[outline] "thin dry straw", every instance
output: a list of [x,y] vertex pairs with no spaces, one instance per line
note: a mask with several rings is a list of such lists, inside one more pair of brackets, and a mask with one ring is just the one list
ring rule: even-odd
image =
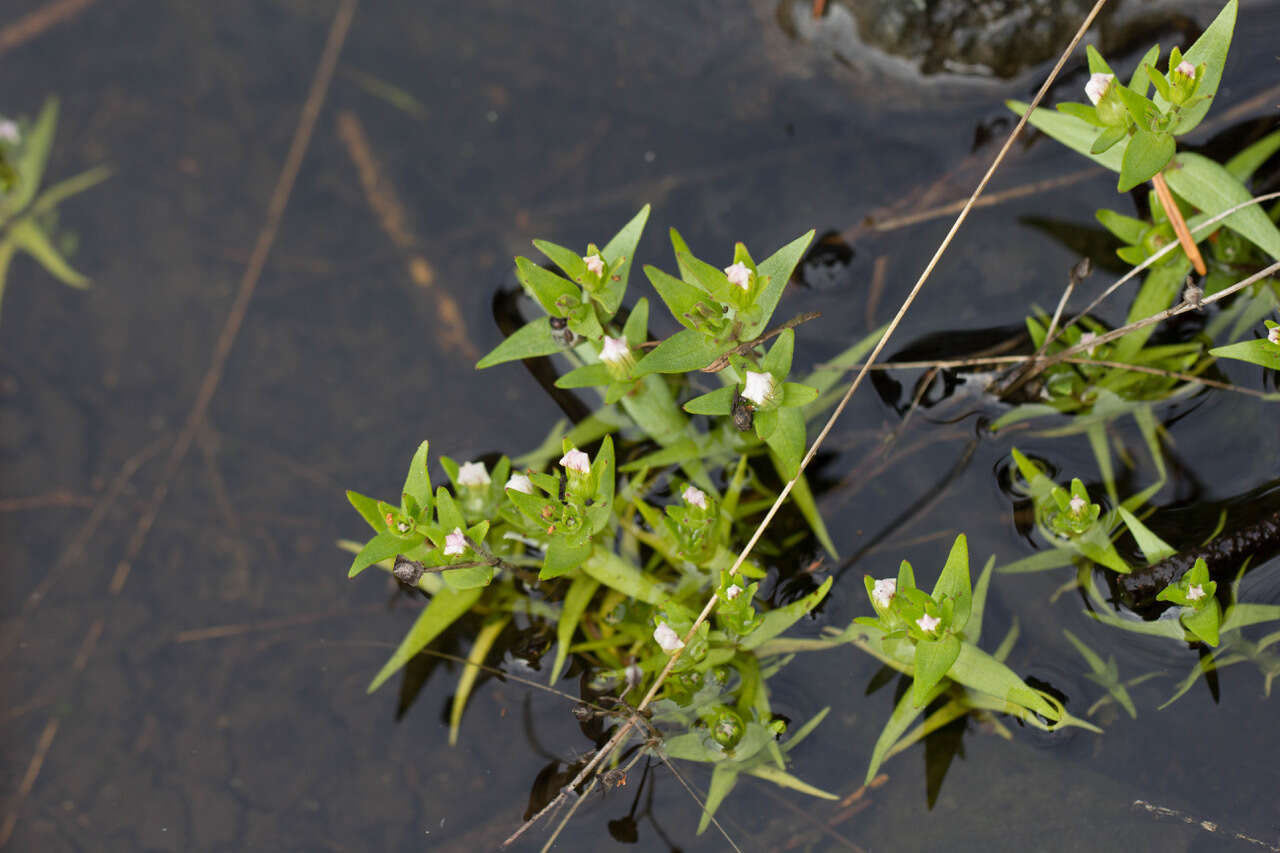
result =
[[[1041,87],[989,167],[893,319],[801,462],[797,474],[786,483],[779,495],[732,566],[730,573],[736,573],[786,499],[801,474],[815,455],[865,376],[914,301],[976,202],[1025,125],[1031,112],[1038,106],[1085,33],[1108,0],[1097,0]],[[654,699],[700,625],[710,616],[717,600],[713,594],[683,639],[685,643],[671,657],[637,708],[637,713],[642,712]],[[625,740],[634,726],[634,717],[621,725],[619,729],[562,791],[576,789]],[[504,847],[512,843],[538,819],[536,815],[515,831],[504,843]]]

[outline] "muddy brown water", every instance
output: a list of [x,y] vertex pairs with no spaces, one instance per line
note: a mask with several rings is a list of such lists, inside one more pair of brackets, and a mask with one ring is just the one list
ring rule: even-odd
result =
[[[761,254],[810,228],[849,234],[853,255],[788,294],[783,312],[822,311],[799,338],[798,365],[814,365],[889,317],[947,227],[944,218],[877,234],[863,220],[944,203],[968,192],[1009,123],[1000,101],[1029,95],[1041,70],[1007,82],[888,74],[788,38],[769,3],[361,4],[342,45],[291,193],[240,326],[229,325],[339,4],[329,0],[189,4],[12,0],[0,12],[0,112],[34,114],[48,93],[63,99],[51,179],[106,162],[115,177],[61,206],[61,227],[79,237],[73,262],[95,279],[88,293],[59,286],[26,257],[11,266],[0,331],[0,551],[2,555],[0,822],[12,851],[490,850],[519,823],[539,771],[589,748],[564,700],[490,678],[475,693],[455,749],[447,745],[447,710],[458,668],[418,666],[371,696],[364,688],[417,613],[374,572],[349,583],[335,538],[362,534],[342,490],[392,495],[418,441],[457,458],[531,448],[559,411],[519,365],[473,373],[472,356],[500,340],[490,305],[533,236],[573,246],[604,239],[646,201],[655,205],[640,259],[671,268],[665,230],[677,225],[697,252],[726,259],[739,238]],[[1138,720],[1103,709],[1104,734],[1041,735],[1011,724],[1011,740],[976,722],[954,726],[886,764],[887,781],[850,806],[743,783],[720,812],[743,849],[1260,850],[1226,831],[1280,845],[1277,707],[1252,663],[1223,671],[1216,700],[1202,683],[1165,711],[1155,710],[1195,661],[1195,652],[1111,631],[1087,619],[1057,573],[996,580],[987,633],[1022,626],[1011,664],[1065,694],[1078,715],[1102,695],[1060,633],[1067,627],[1131,676],[1167,672],[1134,689]],[[918,416],[901,441],[915,447],[874,478],[851,479],[898,415],[867,388],[852,404],[823,459],[824,509],[842,555],[864,550],[807,633],[865,612],[861,573],[888,574],[902,557],[932,577],[956,531],[968,532],[975,563],[1030,554],[995,475],[1014,439],[979,432],[980,402],[958,404],[956,420]],[[1090,228],[1096,206],[1130,207],[1101,176],[976,212],[890,349],[929,333],[1019,323],[1028,303],[1051,304],[1077,255],[1030,220]],[[794,773],[843,797],[857,790],[894,688],[864,695],[878,667],[853,649],[798,658],[772,683],[776,707],[795,720],[832,705],[825,724],[794,754]],[[1277,477],[1274,407],[1216,391],[1168,411],[1180,473],[1155,502],[1228,499]],[[634,785],[588,801],[557,843],[564,850],[620,849],[633,812],[638,849],[723,850],[723,838],[694,835],[699,809],[660,767],[633,808]],[[1218,110],[1240,108],[1217,138],[1274,113],[1275,45],[1280,8],[1247,2]],[[993,190],[1078,172],[1084,162],[1044,140],[1018,148]],[[1086,442],[1019,438],[1019,448],[1094,477]],[[1280,604],[1280,575],[1273,560],[1246,579],[1249,600]],[[1117,434],[1142,462],[1139,439],[1125,424]],[[1234,380],[1257,386],[1256,368],[1231,367]],[[412,97],[393,104],[378,80]],[[1188,816],[1159,817],[1135,800]],[[509,655],[509,671],[540,677]],[[1202,24],[1213,10],[1187,4]]]

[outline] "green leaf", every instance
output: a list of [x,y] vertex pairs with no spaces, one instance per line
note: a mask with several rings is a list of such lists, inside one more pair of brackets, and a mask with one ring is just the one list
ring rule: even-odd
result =
[[1160,53],[1160,45],[1156,44],[1149,49],[1136,66],[1128,84],[1128,88],[1141,95],[1146,96],[1149,81],[1155,78],[1149,72],[1148,65],[1156,62]]
[[695,329],[703,316],[702,312],[695,310],[700,303],[710,308],[713,316],[720,313],[720,309],[700,288],[676,278],[653,266],[647,264],[643,270],[674,318],[688,329]]
[[69,265],[53,245],[43,230],[31,218],[23,218],[10,226],[7,236],[8,241],[18,248],[24,250],[37,260],[48,272],[64,284],[81,289],[89,288],[90,280]]
[[579,367],[560,377],[555,382],[556,387],[568,389],[609,385],[614,381],[613,376],[606,364],[600,362],[596,362]]
[[1108,150],[1113,146],[1125,139],[1128,135],[1126,129],[1122,127],[1112,127],[1110,126],[1105,128],[1099,133],[1090,149],[1090,154],[1100,154]]
[[1280,130],[1276,130],[1245,148],[1235,155],[1224,164],[1224,168],[1234,177],[1243,182],[1245,181],[1280,148]]
[[1118,506],[1117,509],[1129,531],[1134,537],[1148,564],[1153,564],[1168,557],[1172,556],[1177,552],[1172,547],[1157,536],[1129,511],[1122,506]]
[[[771,450],[776,454],[783,467],[782,473],[789,479],[797,474],[806,449],[805,422],[803,412],[797,408],[782,408],[771,410],[776,415],[776,427],[764,438]],[[761,412],[756,415],[757,420],[770,412]]]
[[[1251,194],[1244,185],[1222,166],[1210,159],[1191,152],[1178,153],[1174,166],[1165,173],[1166,181],[1174,192],[1210,216],[1215,215],[1251,198]],[[1249,240],[1275,258],[1280,259],[1280,231],[1260,208],[1254,204],[1239,211],[1222,221],[1225,225]]]
[[1081,120],[1098,128],[1105,128],[1110,127],[1099,118],[1095,106],[1074,102],[1060,102],[1055,107],[1058,111]]
[[369,540],[355,557],[349,569],[348,577],[354,577],[371,565],[394,556],[409,547],[409,543],[404,539],[397,536],[388,531],[382,531]]
[[761,624],[739,644],[740,649],[751,650],[780,635],[817,606],[827,595],[834,581],[834,577],[828,577],[819,588],[804,597],[784,606],[765,613]]
[[816,797],[829,800],[839,800],[838,796],[803,781],[772,764],[760,764],[750,768],[746,772],[756,777],[780,786]]
[[57,97],[49,97],[45,101],[39,114],[24,136],[20,155],[13,164],[21,179],[7,198],[3,199],[4,206],[12,213],[18,213],[31,202],[40,186],[51,150],[58,119],[59,103]]
[[780,405],[788,408],[804,406],[818,398],[818,389],[798,383],[786,382],[783,386],[783,397]]
[[691,399],[683,404],[683,409],[692,414],[715,416],[723,416],[731,414],[732,402],[738,387],[735,385],[729,385]]
[[[833,559],[838,559],[838,554],[821,514],[818,509],[804,472],[797,477],[790,494],[791,500],[809,525],[819,543]],[[775,454],[771,452],[770,459],[778,473],[783,476],[782,460]]]
[[639,347],[647,341],[647,330],[649,311],[649,301],[645,296],[636,301],[635,306],[631,309],[623,328],[623,336],[631,347]]
[[951,679],[971,688],[1024,707],[1051,720],[1058,720],[1058,714],[1048,702],[1024,682],[1010,668],[970,643],[963,643],[959,654],[947,673]]
[[703,810],[697,829],[697,834],[702,834],[706,829],[714,813],[735,785],[738,777],[738,768],[724,765],[717,765],[713,769],[708,791]]
[[1197,610],[1184,609],[1180,617],[1181,624],[1194,636],[1211,646],[1215,647],[1219,645],[1219,625],[1221,621],[1220,605],[1216,599],[1211,599],[1207,605]]
[[968,640],[976,645],[980,640],[986,600],[995,563],[995,556],[991,555],[985,564],[975,588],[972,596],[970,617],[966,626],[965,635]]
[[457,506],[452,496],[446,487],[439,485],[436,495],[436,502],[437,522],[446,533],[458,528],[465,530],[467,526],[461,511]]
[[482,588],[458,591],[443,587],[431,599],[390,658],[374,678],[367,689],[369,693],[373,692],[459,618],[468,612],[482,594]]
[[584,572],[612,589],[622,593],[628,597],[654,605],[666,604],[669,594],[665,589],[630,563],[610,550],[597,546],[583,563],[581,567]]
[[1209,349],[1209,354],[1215,357],[1239,360],[1247,362],[1271,369],[1280,369],[1280,346],[1276,345],[1265,339],[1257,339]]
[[1142,220],[1120,214],[1114,211],[1104,208],[1097,211],[1095,215],[1098,221],[1110,232],[1126,244],[1136,244],[1140,242],[1149,226]]
[[572,542],[562,537],[555,537],[549,543],[546,549],[543,566],[539,573],[539,580],[546,580],[564,575],[578,567],[592,553],[592,545],[590,541]]
[[875,743],[867,772],[864,778],[864,785],[871,783],[890,750],[920,714],[922,708],[930,703],[949,687],[949,683],[941,682],[933,687],[925,697],[924,701],[917,705],[914,701],[914,693],[909,691],[900,698]]
[[356,510],[377,533],[386,532],[386,525],[385,520],[378,508],[378,501],[374,499],[354,491],[348,490],[346,494],[349,501]]
[[1150,179],[1168,165],[1174,154],[1176,147],[1172,135],[1165,133],[1155,133],[1139,128],[1133,135],[1124,151],[1118,184],[1118,191],[1125,192]]
[[[1184,254],[1179,253],[1175,260],[1149,268],[1138,292],[1131,303],[1126,322],[1133,322],[1155,314],[1166,309],[1181,294],[1186,274],[1190,271],[1191,265]],[[1112,354],[1115,359],[1128,362],[1137,356],[1156,329],[1153,325],[1133,330],[1115,342]],[[1109,495],[1113,490],[1113,485],[1108,485]]]
[[592,577],[582,574],[574,579],[565,594],[556,630],[557,644],[555,657],[549,683],[554,684],[558,681],[566,662],[571,642],[582,616],[600,584]]
[[1099,74],[1103,73],[1115,76],[1113,71],[1097,49],[1091,43],[1086,46],[1086,54],[1088,66],[1091,74]]
[[587,269],[582,257],[572,250],[547,241],[535,239],[531,242],[550,260],[556,264],[567,276],[579,285],[583,284]]
[[650,213],[650,205],[646,204],[604,247],[601,251],[611,270],[611,277],[596,298],[610,315],[616,313],[624,297],[638,244]]
[[932,690],[939,684],[959,655],[963,644],[955,635],[949,633],[934,641],[922,640],[917,642],[914,661],[915,670],[911,693],[914,705],[918,708],[924,707]]
[[641,375],[652,373],[682,373],[693,370],[699,370],[711,364],[721,354],[719,347],[705,340],[701,333],[692,329],[683,329],[664,340],[637,363],[634,374]]
[[[1119,172],[1124,149],[1118,147],[1113,147],[1098,155],[1091,154],[1091,148],[1097,136],[1097,128],[1080,118],[1062,113],[1038,107],[1028,118],[1028,122],[1054,139],[1097,163],[1115,171]],[[1025,113],[1029,105],[1015,100],[1008,100],[1005,104],[1018,115]]]
[[794,349],[794,342],[795,334],[794,329],[788,328],[779,334],[772,346],[761,361],[762,368],[780,379],[785,378],[790,372]]
[[564,350],[553,338],[548,317],[543,316],[527,323],[500,343],[476,364],[476,369],[482,369],[506,362],[555,354]]
[[567,306],[581,302],[581,289],[566,279],[544,268],[525,257],[516,257],[517,277],[530,295],[537,300],[548,314],[559,317],[567,316]]
[[504,614],[484,624],[476,636],[453,696],[449,724],[449,746],[456,745],[461,721],[467,700],[474,686],[484,660],[511,618],[509,614]]
[[406,495],[412,498],[419,509],[427,509],[431,504],[432,490],[427,461],[429,445],[428,441],[423,441],[416,450],[409,467],[402,489],[402,498]]
[[964,534],[960,534],[953,544],[946,562],[932,592],[933,600],[941,602],[943,595],[955,602],[955,608],[952,618],[952,629],[958,631],[963,629],[969,618],[972,605],[972,590],[968,559],[967,540]]
[[[1188,50],[1183,58],[1193,66],[1205,63],[1207,68],[1196,90],[1196,96],[1211,98],[1216,94],[1222,75],[1231,41],[1237,14],[1237,0],[1229,0],[1211,24]],[[1211,104],[1211,100],[1204,100],[1194,106],[1182,109],[1178,120],[1171,129],[1174,134],[1181,135],[1190,131],[1202,121]],[[1158,97],[1155,102],[1162,111],[1168,108],[1168,102]]]
[[802,258],[815,233],[811,230],[787,244],[757,266],[758,275],[767,276],[770,281],[757,298],[757,319],[745,326],[742,335],[742,339],[751,339],[759,336],[767,326],[787,284],[795,268]]

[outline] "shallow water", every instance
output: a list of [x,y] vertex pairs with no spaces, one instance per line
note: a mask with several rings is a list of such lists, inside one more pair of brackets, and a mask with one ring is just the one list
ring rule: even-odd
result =
[[[698,252],[727,256],[735,239],[765,252],[812,227],[851,235],[850,272],[791,290],[782,312],[822,311],[800,338],[797,367],[818,363],[889,317],[949,224],[945,218],[876,234],[858,225],[965,195],[999,143],[973,144],[980,127],[1007,128],[1002,99],[1030,96],[1036,74],[1006,82],[919,78],[893,66],[861,67],[783,34],[772,3],[620,4],[362,4],[355,14],[260,277],[250,263],[338,5],[318,0],[176,4],[139,0],[75,5],[66,20],[0,49],[0,111],[33,114],[48,93],[62,96],[62,116],[48,176],[55,180],[105,162],[115,177],[62,205],[60,223],[79,237],[74,263],[95,279],[88,293],[59,286],[26,257],[11,266],[0,328],[0,544],[4,569],[0,803],[11,850],[490,850],[519,823],[538,771],[589,748],[563,699],[490,678],[474,694],[456,749],[447,747],[447,712],[456,666],[416,667],[369,697],[363,689],[412,621],[417,608],[371,572],[350,583],[334,539],[362,533],[342,490],[394,494],[407,457],[422,438],[456,459],[528,449],[560,413],[519,365],[473,373],[474,356],[501,340],[490,305],[533,236],[573,245],[604,239],[646,201],[655,204],[640,258],[670,269],[665,229],[676,225]],[[999,578],[989,604],[989,633],[1022,626],[1012,666],[1063,691],[1078,715],[1101,695],[1060,633],[1067,627],[1132,677],[1164,667],[1175,673],[1134,688],[1140,718],[1102,718],[1105,734],[1040,735],[1014,726],[1007,742],[975,724],[954,727],[886,764],[887,782],[846,808],[743,784],[720,813],[743,849],[992,850],[1258,850],[1256,845],[1131,807],[1139,799],[1279,845],[1276,709],[1251,663],[1224,670],[1216,703],[1201,683],[1166,711],[1155,711],[1196,656],[1092,623],[1071,594],[1046,603],[1064,575]],[[978,433],[974,414],[945,425],[926,412],[899,439],[906,452],[882,474],[833,486],[821,503],[842,556],[871,548],[845,575],[809,632],[865,612],[862,573],[886,574],[903,557],[931,576],[956,531],[968,532],[975,563],[1030,554],[995,475],[1012,440]],[[1127,205],[1101,176],[975,212],[889,349],[929,332],[1019,323],[1028,303],[1054,301],[1077,255],[1027,220],[1090,225],[1095,207]],[[863,697],[877,665],[851,649],[799,658],[772,683],[777,708],[799,720],[830,704],[833,714],[794,755],[796,775],[845,797],[857,789],[894,690]],[[1183,472],[1155,503],[1228,498],[1277,477],[1273,408],[1216,392],[1168,411]],[[1217,113],[1247,104],[1231,122],[1196,131],[1194,144],[1274,112],[1274,61],[1280,7],[1246,3]],[[639,849],[723,850],[723,838],[694,835],[699,810],[669,775],[658,769],[639,806]],[[820,477],[837,483],[854,474],[898,415],[865,388],[840,422]],[[634,785],[586,803],[557,845],[566,850],[613,849],[607,826],[632,810]],[[1083,161],[1044,140],[1018,148],[992,190],[1080,171]],[[1084,440],[1018,439],[1018,446],[1089,477],[1094,465]],[[1275,560],[1247,576],[1248,600],[1280,604]],[[0,14],[0,29],[45,5],[12,0]],[[1256,369],[1230,366],[1235,381],[1256,385]],[[1119,434],[1141,461],[1140,440],[1126,425]],[[249,281],[242,325],[228,322]],[[413,97],[393,104],[377,80]],[[949,419],[982,408],[975,401],[948,410]]]

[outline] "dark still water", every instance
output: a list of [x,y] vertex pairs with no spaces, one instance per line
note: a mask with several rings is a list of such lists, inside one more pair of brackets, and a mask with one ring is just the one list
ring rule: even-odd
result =
[[[164,3],[153,0],[8,0],[0,11],[0,115],[35,115],[50,94],[62,104],[45,185],[106,164],[113,177],[59,206],[57,232],[75,237],[71,263],[94,280],[89,291],[62,286],[25,254],[10,265],[0,328],[0,720],[0,836],[20,851],[487,851],[519,825],[539,773],[590,748],[565,700],[510,681],[482,678],[452,749],[446,718],[459,667],[424,658],[371,696],[364,689],[421,608],[372,571],[349,583],[336,539],[363,533],[343,489],[391,496],[418,441],[457,459],[530,450],[561,413],[522,366],[470,369],[501,338],[491,305],[534,236],[573,246],[604,240],[646,202],[655,205],[639,258],[672,270],[666,230],[675,225],[701,255],[728,258],[737,239],[760,256],[812,227],[848,242],[788,293],[780,313],[823,312],[800,333],[796,365],[806,371],[890,317],[951,222],[947,217],[878,230],[869,226],[966,196],[1012,126],[1002,100],[1030,97],[1049,65],[1038,56],[986,76],[962,54],[920,62],[859,46],[840,2],[817,35],[790,4],[723,2],[395,3],[294,0]],[[1197,659],[1195,652],[1093,623],[1061,573],[997,578],[987,612],[990,636],[1021,625],[1011,666],[1060,692],[1078,717],[1103,695],[1061,633],[1065,627],[1118,665],[1122,678],[1161,674],[1132,688],[1139,718],[1102,708],[1102,735],[958,723],[885,764],[883,784],[841,804],[744,782],[719,813],[743,850],[1275,850],[1280,842],[1278,705],[1258,664],[1241,662],[1157,712]],[[854,399],[820,460],[821,505],[842,557],[857,554],[807,634],[869,612],[860,576],[890,574],[904,557],[931,579],[956,532],[967,532],[975,566],[1030,555],[998,480],[1014,438],[979,431],[974,400],[913,418],[884,457],[900,416],[869,386]],[[928,334],[1020,324],[1031,303],[1051,307],[1081,251],[1103,260],[1113,249],[1093,223],[1099,205],[1135,212],[1108,175],[1078,176],[1087,163],[1045,139],[1017,146],[991,192],[1074,175],[1075,179],[974,212],[888,351]],[[799,657],[772,682],[775,706],[797,721],[832,705],[827,721],[793,754],[795,774],[844,798],[855,794],[893,700],[893,684],[866,696],[877,662],[850,648]],[[1214,391],[1168,408],[1173,476],[1154,504],[1224,500],[1280,478],[1275,403]],[[700,809],[660,765],[645,780],[588,800],[556,843],[563,850],[623,849],[628,814],[638,823],[636,850],[722,850],[723,837],[694,835]],[[1247,1],[1213,119],[1185,141],[1229,151],[1276,124],[1280,5]],[[1125,1],[1105,26],[1110,59],[1128,67],[1154,39],[1169,45],[1212,20],[1213,4]],[[1096,470],[1086,440],[1019,437],[1019,447],[1088,478]],[[1250,601],[1280,605],[1280,568],[1273,560],[1248,574],[1241,593]],[[1155,478],[1130,420],[1115,435],[1137,458],[1134,492]],[[1082,59],[1072,62],[1055,96],[1076,98],[1086,76]],[[494,662],[522,678],[547,679],[512,656]],[[1257,369],[1231,365],[1231,379],[1258,388]],[[550,832],[538,827],[520,849],[538,849]],[[703,790],[704,767],[684,771]]]

